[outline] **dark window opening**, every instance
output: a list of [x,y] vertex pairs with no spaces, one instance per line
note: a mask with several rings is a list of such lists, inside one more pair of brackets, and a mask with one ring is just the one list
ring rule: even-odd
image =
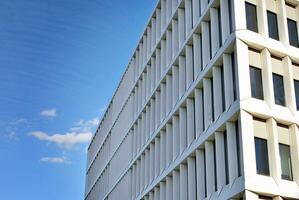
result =
[[294,80],[295,93],[296,99],[296,103],[297,109],[299,112],[299,81],[298,80]]
[[273,74],[273,84],[274,90],[275,104],[282,105],[280,106],[285,106],[285,94],[284,89],[283,76],[276,74],[273,73],[272,76]]
[[204,158],[203,156],[204,162],[204,175],[205,185],[204,183],[205,187],[205,197],[207,197],[207,183],[206,168],[206,159],[205,148],[203,151]]
[[255,137],[255,147],[256,165],[256,169],[258,174],[265,175],[269,176],[270,175],[269,168],[268,153],[267,140]]
[[221,25],[222,27],[221,20],[221,11],[220,7],[217,9],[218,13],[218,20],[219,34],[219,47],[223,46],[222,45],[222,29]]
[[277,40],[279,40],[278,23],[277,22],[277,14],[270,11],[267,11],[268,28],[269,36],[271,38]]
[[225,172],[226,184],[229,184],[229,176],[228,161],[228,151],[227,147],[228,149],[227,144],[227,133],[228,132],[224,131],[224,149],[225,153],[224,151],[225,155],[224,153],[225,159],[224,157],[225,161]]
[[238,123],[240,123],[238,119],[235,123],[236,140],[237,153],[237,157],[238,171],[238,175],[240,178],[241,174],[241,166],[240,151],[240,144],[239,140],[240,140],[239,136],[240,132],[239,130],[240,126],[239,128],[240,124]]
[[237,100],[237,95],[236,80],[236,71],[235,67],[236,69],[235,60],[234,51],[231,55],[232,70],[233,88],[234,101]]
[[214,139],[213,144],[213,152],[214,166],[214,179],[215,189],[215,193],[218,189],[217,188],[217,170],[216,155],[216,144]]
[[214,89],[213,82],[213,78],[210,79],[211,83],[211,102],[212,100],[211,104],[212,102],[211,108],[212,106],[212,121],[216,120],[214,118],[214,95],[213,91]]
[[297,47],[299,47],[298,34],[297,26],[297,22],[293,20],[289,19],[287,19],[288,30],[289,40],[290,45]]
[[224,74],[224,70],[222,65],[221,67],[221,85],[222,99],[222,110],[224,113],[226,104],[225,97],[225,87]]
[[251,96],[255,98],[263,100],[264,99],[263,94],[262,74],[261,69],[250,66],[250,76],[251,92]]
[[246,21],[247,29],[255,32],[259,32],[258,31],[257,16],[256,5],[246,2],[245,1],[246,17]]
[[228,4],[229,18],[229,29],[231,34],[233,28],[232,25],[233,21],[232,20],[232,5],[231,0],[228,0]]

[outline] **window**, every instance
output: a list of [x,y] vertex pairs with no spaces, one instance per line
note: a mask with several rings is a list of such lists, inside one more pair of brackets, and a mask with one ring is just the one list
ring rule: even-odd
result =
[[211,27],[211,22],[208,22],[209,26],[209,52],[210,60],[212,57],[212,42]]
[[258,30],[257,17],[256,6],[247,2],[245,3],[246,15],[246,21],[247,29],[255,32],[258,32]]
[[232,5],[231,0],[228,0],[228,5],[229,19],[229,29],[231,34],[233,28],[232,25],[233,21],[232,20]]
[[299,81],[298,80],[294,80],[294,85],[295,89],[296,101],[297,109],[299,112]]
[[225,155],[224,153],[225,159],[224,157],[225,161],[225,172],[226,184],[229,184],[229,171],[228,166],[229,168],[228,163],[228,154],[227,139],[227,133],[228,132],[224,131],[224,151]]
[[297,47],[299,47],[298,36],[297,25],[296,21],[289,19],[287,19],[288,31],[289,37],[289,41],[290,45]]
[[258,199],[261,200],[272,200],[272,197],[265,196],[261,195],[259,195]]
[[207,197],[207,179],[206,172],[207,174],[206,163],[206,156],[205,149],[203,149],[203,154],[204,158],[203,156],[204,162],[204,175],[205,185],[204,183],[205,187],[205,197]]
[[214,180],[215,192],[218,190],[217,185],[217,170],[216,155],[216,148],[215,139],[213,142],[213,152],[214,166]]
[[213,82],[213,78],[210,79],[211,83],[211,102],[212,100],[211,104],[212,102],[211,108],[212,106],[212,121],[216,120],[214,118],[214,112],[215,114],[214,107],[214,95],[213,91],[214,89]]
[[224,83],[225,85],[224,77],[224,73],[223,64],[221,67],[221,87],[222,101],[222,110],[224,113],[226,104],[225,97],[225,87]]
[[273,74],[273,84],[274,90],[275,104],[282,105],[280,106],[285,106],[285,96],[284,89],[283,76],[277,74]]
[[255,137],[255,146],[256,164],[256,169],[258,174],[267,175],[269,175],[269,166],[268,155],[267,140]]
[[239,125],[239,121],[238,119],[235,123],[236,139],[237,156],[238,172],[238,176],[241,176],[241,166],[240,151],[240,144],[239,133],[240,135],[239,129],[240,123]]
[[263,94],[262,76],[261,69],[260,69],[250,66],[250,72],[251,90],[251,96],[255,98],[263,100],[264,99]]
[[291,180],[293,179],[292,174],[291,158],[290,153],[290,146],[288,145],[283,144],[279,144],[280,161],[281,163],[281,178],[287,180]]
[[231,53],[231,57],[232,69],[232,73],[233,89],[234,101],[237,100],[237,96],[236,81],[236,73],[235,66],[236,68],[235,62],[235,58],[234,53],[235,52]]
[[218,28],[219,32],[219,47],[223,46],[222,45],[222,30],[221,17],[221,13],[220,6],[217,10],[218,14],[217,12],[218,16],[218,26],[219,30]]
[[270,38],[274,39],[279,40],[279,34],[278,29],[277,16],[276,14],[270,11],[267,11],[268,26],[269,36]]

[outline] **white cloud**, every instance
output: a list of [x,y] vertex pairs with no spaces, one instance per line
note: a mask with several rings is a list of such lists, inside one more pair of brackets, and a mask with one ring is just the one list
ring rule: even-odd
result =
[[41,162],[55,164],[68,164],[69,162],[65,156],[61,157],[42,157],[39,161]]
[[55,108],[51,108],[53,109],[49,109],[43,110],[41,111],[40,114],[41,115],[45,117],[56,117],[57,115],[57,109]]
[[71,132],[93,132],[94,130],[97,126],[99,122],[99,118],[95,117],[96,118],[93,118],[89,120],[82,120],[82,119],[75,123],[74,127],[72,127],[68,130]]
[[68,132],[64,134],[56,134],[50,135],[44,132],[40,131],[29,132],[29,136],[32,136],[42,141],[46,141],[54,143],[63,148],[67,149],[71,149],[74,145],[82,143],[88,143],[90,140],[92,136],[92,133],[90,132],[84,132],[78,133],[72,132]]

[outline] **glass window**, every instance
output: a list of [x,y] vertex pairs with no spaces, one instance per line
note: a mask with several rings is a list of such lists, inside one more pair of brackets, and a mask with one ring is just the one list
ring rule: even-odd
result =
[[270,11],[267,11],[268,26],[269,36],[270,38],[274,39],[279,40],[279,34],[278,29],[277,16],[276,14]]
[[284,89],[283,76],[276,74],[272,74],[273,78],[274,95],[275,99],[275,104],[282,105],[280,106],[285,106],[285,96]]
[[290,146],[288,145],[283,144],[279,144],[280,161],[281,163],[281,178],[287,180],[291,180],[293,179],[292,174],[291,158],[290,151]]
[[224,113],[226,104],[225,97],[225,84],[224,77],[224,73],[223,64],[220,69],[221,69],[221,87],[222,101],[222,110]]
[[216,154],[216,148],[215,139],[213,142],[213,152],[214,166],[214,177],[215,191],[217,191],[218,190],[217,185],[217,169]]
[[294,85],[295,89],[296,101],[297,109],[299,112],[299,81],[298,80],[294,80]]
[[293,20],[289,19],[287,19],[288,31],[289,37],[289,41],[290,45],[297,47],[299,47],[298,36],[297,26],[297,22]]
[[255,137],[255,149],[256,161],[256,165],[257,173],[260,174],[265,175],[269,175],[269,166],[268,155],[267,140]]
[[257,17],[256,6],[247,2],[245,3],[246,15],[246,21],[247,29],[255,32],[258,32],[258,30]]
[[222,30],[221,17],[221,13],[220,6],[217,10],[218,14],[218,21],[219,35],[219,47],[223,46],[222,45]]
[[255,98],[263,100],[264,99],[263,94],[262,76],[261,69],[260,69],[250,66],[250,72],[251,90],[251,96]]
[[225,174],[226,184],[229,184],[229,175],[228,160],[228,154],[227,139],[227,133],[228,132],[224,131],[224,151],[225,155],[224,153],[225,159],[224,157],[225,161]]

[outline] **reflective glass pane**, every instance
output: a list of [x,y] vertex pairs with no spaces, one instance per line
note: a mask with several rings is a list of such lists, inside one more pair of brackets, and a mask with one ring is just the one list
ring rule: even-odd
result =
[[296,21],[289,19],[287,19],[288,28],[289,40],[290,45],[297,47],[299,47],[298,36],[297,25]]
[[278,30],[277,15],[275,13],[268,11],[267,11],[268,27],[269,37],[273,39],[279,40],[279,34]]
[[256,165],[257,173],[260,174],[265,175],[269,175],[269,166],[268,155],[267,140],[259,138],[255,138],[255,149],[256,161]]
[[263,93],[262,76],[261,69],[260,69],[250,66],[250,72],[251,90],[251,96],[255,98],[263,100]]
[[246,21],[247,29],[255,32],[258,32],[257,15],[256,10],[256,6],[247,2],[245,3],[246,13]]
[[279,144],[280,159],[281,163],[281,177],[282,179],[291,180],[293,179],[292,176],[291,156],[290,155],[290,146],[283,144]]
[[282,105],[280,106],[285,106],[285,94],[284,89],[283,76],[277,74],[273,74],[273,84],[274,90],[275,104]]

